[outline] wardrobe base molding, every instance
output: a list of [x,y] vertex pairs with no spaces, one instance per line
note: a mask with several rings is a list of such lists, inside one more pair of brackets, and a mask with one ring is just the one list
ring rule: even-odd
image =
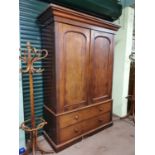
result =
[[44,136],[45,138],[53,148],[56,152],[62,151],[64,149],[76,143],[77,142],[81,141],[83,137],[85,138],[99,132],[100,131],[101,131],[107,128],[112,126],[113,124],[112,120],[111,122],[99,127],[89,131],[81,135],[74,138],[63,143],[59,144],[58,145],[54,143],[52,139],[50,138],[46,132],[47,131],[43,131]]

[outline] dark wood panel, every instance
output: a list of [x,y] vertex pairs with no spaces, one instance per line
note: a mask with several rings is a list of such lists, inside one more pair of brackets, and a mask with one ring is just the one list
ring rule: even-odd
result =
[[87,137],[92,135],[100,131],[102,131],[102,130],[112,126],[113,124],[113,122],[111,121],[98,127],[94,129],[90,130],[87,132],[82,134],[67,141],[57,144],[54,143],[54,142],[45,131],[43,133],[48,142],[49,142],[56,152],[58,152],[66,148],[67,147],[71,146],[72,145],[81,140],[82,140],[83,137]]
[[83,126],[84,129],[84,132],[88,132],[88,131],[98,127],[111,121],[111,112],[106,112],[108,113],[103,113],[105,114],[100,115],[97,117],[95,117],[86,121],[84,121],[84,126],[83,124],[84,128]]
[[57,130],[58,130],[57,126],[58,128],[57,123],[57,119],[53,114],[48,111],[48,109],[44,108],[44,118],[46,122],[47,120],[47,125],[45,125],[44,129],[51,139],[57,144],[58,137],[58,133]]
[[58,62],[61,67],[58,74],[59,88],[59,95],[58,97],[61,104],[61,111],[64,111],[73,109],[88,104],[88,80],[89,50],[89,46],[90,30],[85,29],[77,27],[59,23],[57,26],[59,27],[58,32],[59,30],[59,38],[60,38],[58,47],[59,47],[58,53],[59,55]]
[[63,142],[78,136],[83,133],[83,123],[78,123],[80,124],[76,124],[72,126],[66,128],[60,129],[60,142]]
[[98,115],[97,117],[84,121],[81,122],[71,126],[61,129],[60,130],[60,142],[63,142],[78,136],[79,135],[87,132],[98,127],[111,121],[111,113],[109,112],[110,113],[101,114],[103,115]]
[[43,25],[48,21],[52,22],[53,20],[51,19],[54,15],[55,18],[54,19],[55,21],[60,22],[62,22],[64,18],[65,19],[65,23],[68,19],[71,19],[71,21],[76,21],[83,24],[84,23],[88,24],[88,27],[92,25],[97,27],[106,28],[108,30],[113,30],[113,32],[117,31],[120,27],[121,26],[116,25],[111,22],[109,22],[105,20],[88,15],[77,11],[73,10],[60,6],[52,4],[51,4],[48,9],[43,12],[38,18]]
[[49,51],[49,56],[43,64],[47,72],[44,72],[45,104],[44,116],[48,124],[45,128],[45,135],[53,147],[58,151],[72,144],[77,140],[86,135],[91,134],[99,130],[112,124],[112,101],[111,97],[112,83],[113,57],[113,36],[119,27],[109,22],[68,9],[60,7],[55,5],[51,5],[39,18],[41,22],[43,35],[42,38],[43,47]]
[[[135,97],[135,62],[131,62],[130,65],[130,69],[129,82],[129,86],[128,95],[133,97],[134,95]],[[128,112],[130,112],[130,110],[132,107],[132,105],[135,105],[135,100],[128,99]],[[133,113],[132,111],[131,114]]]
[[60,128],[64,128],[68,126],[72,125],[87,119],[92,118],[99,115],[103,113],[110,112],[111,112],[112,107],[112,103],[110,102],[106,102],[95,106],[90,107],[80,110],[78,110],[68,114],[66,114],[59,116],[59,126]]
[[104,100],[111,97],[111,92],[112,74],[112,68],[110,67],[111,61],[112,42],[112,35],[110,34],[98,31],[92,31],[91,36],[91,82],[92,80],[91,87],[92,89],[90,90],[91,98],[91,102],[103,101]]
[[[55,35],[54,31],[55,27],[54,24],[50,24],[43,28],[42,28],[41,32],[42,36],[42,48],[48,50],[48,54],[49,52],[47,59],[43,60],[43,68],[46,70],[43,73],[43,82],[44,92],[46,92],[45,96],[44,97],[44,104],[54,111],[56,112],[57,111],[56,96],[56,76],[55,71],[56,73],[55,66]],[[49,95],[47,97],[47,94],[51,94]],[[48,81],[47,79],[48,76]]]

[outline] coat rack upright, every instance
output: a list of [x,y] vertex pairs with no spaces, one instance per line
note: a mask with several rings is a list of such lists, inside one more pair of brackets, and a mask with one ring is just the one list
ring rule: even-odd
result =
[[[40,73],[44,71],[44,69],[38,68],[34,68],[33,63],[34,65],[34,62],[38,61],[47,57],[48,55],[48,51],[44,49],[42,50],[37,50],[31,46],[30,42],[27,42],[27,51],[22,51],[21,50],[21,54],[23,52],[23,56],[20,56],[20,60],[24,62],[26,65],[26,69],[21,69],[19,70],[23,73],[28,73],[29,75],[30,96],[30,104],[31,118],[28,120],[24,121],[21,125],[21,130],[22,128],[25,132],[29,132],[30,134],[30,141],[27,145],[27,149],[24,155],[27,155],[32,152],[32,155],[36,155],[37,150],[38,151],[42,153],[40,154],[46,154],[53,153],[53,149],[52,151],[46,151],[40,148],[40,147],[37,142],[37,136],[38,130],[42,129],[47,123],[43,118],[36,118],[35,116],[34,99],[33,81],[33,73]],[[39,123],[38,124],[35,122],[39,121]],[[44,52],[44,56],[43,54]],[[31,125],[28,125],[29,124]]]
[[[135,125],[135,84],[133,85],[132,90],[132,94],[127,96],[126,99],[128,99],[129,102],[130,100],[131,105],[128,113],[126,113],[128,114],[122,117],[119,118],[122,119],[130,118],[128,117],[131,116],[133,117],[131,118]],[[132,52],[129,57],[130,61],[131,59],[130,66],[131,64],[130,71],[131,72],[132,71],[132,74],[133,78],[135,79],[135,56],[135,52]],[[132,68],[132,69],[131,71],[131,66]],[[134,83],[135,83],[135,81],[134,79]]]

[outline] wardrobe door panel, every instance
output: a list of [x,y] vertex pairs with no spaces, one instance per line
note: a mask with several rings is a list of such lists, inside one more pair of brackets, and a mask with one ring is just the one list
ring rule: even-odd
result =
[[61,91],[59,95],[60,95],[62,107],[61,107],[63,111],[74,109],[85,105],[88,104],[88,80],[89,50],[89,46],[90,30],[78,27],[65,24],[59,24],[60,29],[61,33],[60,32],[59,37],[61,37],[61,41],[60,52],[60,56],[59,54],[61,64],[60,71],[59,71],[61,75],[60,76],[61,79],[60,82]]
[[103,32],[96,31],[92,31],[91,34],[91,82],[90,99],[92,103],[98,102],[107,99],[111,98],[111,94],[112,78],[112,70],[113,58],[112,54],[113,50],[112,44],[113,36],[110,34]]

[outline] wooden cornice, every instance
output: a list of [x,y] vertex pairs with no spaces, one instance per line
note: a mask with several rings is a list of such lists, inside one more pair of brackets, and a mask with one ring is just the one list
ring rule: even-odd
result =
[[[39,16],[39,21],[40,19],[41,23],[42,23],[46,24],[43,22],[48,20],[46,19],[50,19],[51,15],[53,17],[53,21],[59,21],[59,18],[63,18],[76,21],[79,22],[92,25],[95,26],[103,27],[111,30],[116,31],[121,27],[105,20],[83,13],[70,9],[57,5],[53,4],[50,4],[48,8]],[[45,18],[42,18],[43,17]]]

